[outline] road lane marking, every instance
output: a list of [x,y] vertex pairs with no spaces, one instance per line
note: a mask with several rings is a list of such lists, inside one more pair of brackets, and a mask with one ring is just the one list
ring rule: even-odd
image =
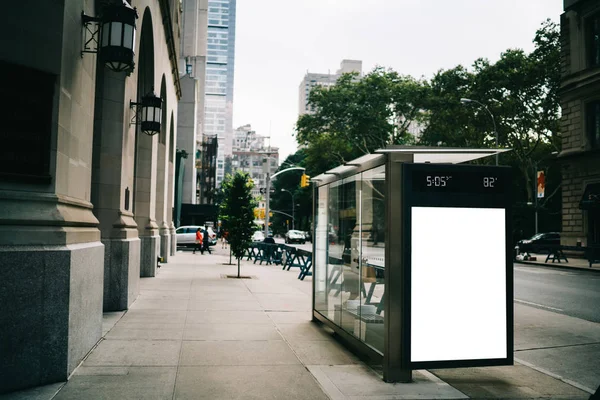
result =
[[552,310],[557,311],[563,312],[565,310],[561,309],[552,307],[539,304],[538,303],[530,302],[518,299],[514,299],[515,302],[522,303],[528,305],[532,305],[534,306]]

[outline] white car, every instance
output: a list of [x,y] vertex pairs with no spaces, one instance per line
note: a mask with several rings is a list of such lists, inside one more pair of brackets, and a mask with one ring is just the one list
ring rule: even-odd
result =
[[262,231],[255,231],[253,235],[252,236],[252,241],[255,242],[261,242],[265,239],[264,232]]
[[[206,228],[203,226],[182,226],[176,229],[177,246],[191,246],[195,245],[196,239],[196,231],[199,229],[203,230]],[[209,235],[209,245],[212,246],[216,245],[217,241],[217,237],[211,226],[206,229]]]

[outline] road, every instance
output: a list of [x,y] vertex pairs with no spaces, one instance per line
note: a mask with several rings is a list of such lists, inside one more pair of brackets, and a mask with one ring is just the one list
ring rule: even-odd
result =
[[592,271],[569,270],[547,267],[540,267],[516,263],[514,267],[514,294],[515,302],[579,318],[593,322],[600,323],[600,274]]

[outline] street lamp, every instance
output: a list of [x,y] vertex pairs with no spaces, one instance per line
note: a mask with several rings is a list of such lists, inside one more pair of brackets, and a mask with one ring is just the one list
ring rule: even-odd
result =
[[282,188],[281,191],[281,192],[285,192],[289,193],[292,197],[292,228],[294,231],[295,227],[295,198],[294,194],[290,191]]
[[[494,131],[495,135],[496,146],[497,150],[499,146],[498,134],[495,122],[494,116],[486,105],[476,100],[474,100],[466,98],[461,98],[460,101],[463,105],[466,105],[471,103],[475,103],[479,105],[485,109],[489,114],[491,117],[493,124]],[[495,156],[496,162],[496,166],[498,166],[499,155],[497,152]]]

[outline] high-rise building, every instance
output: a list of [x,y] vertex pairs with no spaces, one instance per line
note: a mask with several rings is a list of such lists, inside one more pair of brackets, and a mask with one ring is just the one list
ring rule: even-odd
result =
[[299,86],[299,115],[301,115],[313,112],[308,104],[308,96],[313,87],[318,86],[331,86],[335,84],[337,80],[342,74],[346,73],[357,72],[360,76],[362,73],[362,61],[358,60],[342,60],[339,71],[338,69],[335,74],[326,73],[311,73],[307,72]]
[[279,166],[279,149],[271,146],[265,142],[268,137],[262,136],[253,131],[250,124],[248,124],[237,128],[234,132],[232,145],[233,147],[232,168],[233,172],[240,170],[248,173],[252,179],[254,183],[253,195],[257,198],[261,197],[260,188],[266,188],[266,173],[274,174],[277,170]]
[[216,185],[219,186],[223,180],[225,173],[230,172],[231,166],[233,130],[232,126],[235,44],[235,32],[236,0],[208,0],[208,18],[206,72],[204,115],[204,127],[203,131],[205,135],[217,137]]

